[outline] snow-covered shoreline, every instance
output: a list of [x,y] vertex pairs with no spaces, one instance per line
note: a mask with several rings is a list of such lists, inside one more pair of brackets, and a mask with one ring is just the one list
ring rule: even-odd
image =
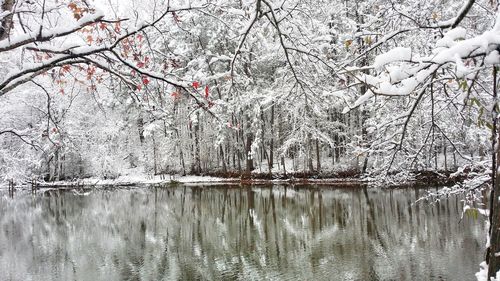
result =
[[[187,185],[238,185],[242,184],[246,185],[253,184],[303,184],[326,185],[359,186],[371,182],[369,179],[353,178],[323,178],[319,179],[313,178],[299,178],[277,179],[247,178],[243,178],[229,177],[229,178],[209,176],[194,176],[194,175],[180,176],[169,175],[163,176],[148,176],[142,175],[128,176],[121,176],[115,179],[109,179],[89,178],[66,181],[42,182],[36,182],[38,188],[60,188],[99,187],[112,187],[135,186],[160,185],[176,184]],[[32,182],[16,183],[16,188],[31,188]],[[0,189],[7,189],[7,184],[0,184]]]
[[106,179],[92,178],[80,179],[73,181],[40,182],[40,187],[59,187],[82,186],[125,186],[142,185],[165,184],[179,183],[183,184],[198,183],[225,183],[237,181],[239,179],[227,178],[222,178],[207,176],[168,176],[170,175],[162,176],[143,176],[145,175],[131,176],[121,176],[115,179]]
[[[218,174],[208,175],[187,175],[183,176],[175,174],[155,175],[149,175],[140,173],[134,174],[123,175],[113,179],[106,179],[95,177],[80,179],[56,181],[51,182],[39,181],[33,181],[26,179],[14,181],[15,188],[32,188],[35,183],[38,188],[63,188],[96,187],[114,187],[135,186],[162,185],[173,185],[177,184],[186,185],[252,185],[275,184],[314,185],[318,185],[347,186],[351,187],[355,186],[390,187],[425,186],[449,186],[461,182],[466,181],[467,175],[460,173],[450,173],[446,174],[430,171],[420,171],[422,172],[411,173],[403,172],[392,175],[380,176],[347,176],[331,174],[316,175],[292,174],[283,175],[279,174],[271,176],[265,174],[253,173],[249,176],[233,174],[219,176]],[[8,181],[0,182],[0,189],[8,189]]]

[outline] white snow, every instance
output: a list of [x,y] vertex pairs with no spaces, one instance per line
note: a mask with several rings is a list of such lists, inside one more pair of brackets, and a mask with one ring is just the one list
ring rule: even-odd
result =
[[466,35],[466,31],[463,27],[459,27],[446,32],[445,35],[441,39],[436,42],[436,46],[439,47],[450,47],[455,44],[455,41],[465,39]]
[[489,66],[493,65],[500,64],[500,55],[498,51],[496,50],[494,50],[486,56],[484,61],[485,65]]
[[476,37],[457,42],[452,46],[448,48],[440,48],[436,49],[436,53],[432,56],[425,59],[439,64],[443,64],[449,62],[455,62],[456,56],[463,58],[479,53],[488,53],[494,49],[494,47],[500,44],[500,31],[491,30],[493,31],[488,31]]
[[455,58],[456,70],[456,74],[458,78],[462,78],[466,76],[469,72],[469,70],[464,64],[461,58],[456,53]]
[[240,179],[228,178],[222,178],[206,176],[182,176],[173,174],[171,175],[149,175],[139,174],[137,175],[127,175],[121,176],[115,179],[107,179],[105,180],[97,178],[91,178],[80,180],[75,182],[67,181],[59,181],[43,184],[46,186],[66,186],[79,184],[80,185],[102,186],[111,185],[118,186],[123,185],[156,184],[181,183],[185,184],[196,183],[216,183],[233,182]]
[[221,56],[217,56],[212,58],[211,59],[209,63],[210,64],[212,64],[216,62],[223,61],[231,61],[231,58],[229,56],[225,55],[219,55]]
[[373,66],[376,69],[380,70],[384,66],[391,63],[399,61],[407,61],[411,60],[412,56],[412,52],[410,48],[398,47],[395,48],[387,52],[376,57]]
[[0,50],[7,49],[11,46],[19,44],[26,44],[31,42],[35,38],[39,35],[43,37],[57,37],[61,35],[69,33],[97,20],[103,16],[102,12],[96,10],[96,13],[85,15],[74,24],[71,24],[60,27],[56,27],[48,29],[42,29],[41,35],[39,33],[40,27],[37,28],[30,32],[18,35],[14,37],[10,37],[1,41],[0,42]]
[[445,33],[445,37],[447,37],[453,40],[465,39],[466,35],[466,29],[465,29],[461,27],[457,27],[457,28],[452,29]]
[[488,281],[488,266],[485,261],[484,261],[480,263],[480,271],[475,274],[477,281]]
[[[356,100],[353,106],[354,108],[359,106],[359,105],[363,104],[375,95],[373,93],[371,90],[368,90],[368,91]],[[343,114],[344,113],[346,113],[344,108]]]
[[500,271],[497,272],[495,278],[493,278],[493,277],[488,280],[488,266],[484,260],[480,265],[480,271],[475,274],[477,281],[499,281],[500,279]]

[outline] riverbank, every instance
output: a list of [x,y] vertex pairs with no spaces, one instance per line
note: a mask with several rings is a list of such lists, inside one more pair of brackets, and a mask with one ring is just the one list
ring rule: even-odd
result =
[[305,185],[324,185],[361,186],[397,187],[406,186],[450,186],[462,182],[468,178],[468,171],[456,171],[458,172],[442,171],[429,171],[401,172],[383,176],[373,176],[361,175],[353,172],[317,173],[294,173],[271,175],[267,173],[256,173],[241,175],[238,173],[209,173],[205,175],[188,175],[184,176],[176,175],[147,175],[143,174],[133,175],[127,175],[112,179],[89,178],[70,180],[49,182],[39,181],[27,181],[15,183],[16,188],[61,188],[68,189],[84,187],[107,187],[157,185],[174,185],[178,184],[189,185],[240,184],[246,185],[259,184],[282,184]]
[[154,185],[175,185],[179,184],[188,185],[240,184],[249,185],[254,184],[311,184],[334,185],[362,185],[368,182],[360,178],[325,178],[321,179],[313,178],[293,178],[271,179],[260,177],[230,177],[204,176],[188,175],[190,176],[168,176],[122,176],[115,179],[100,179],[96,178],[80,179],[72,181],[38,182],[37,184],[39,188],[61,188],[84,187],[123,186]]

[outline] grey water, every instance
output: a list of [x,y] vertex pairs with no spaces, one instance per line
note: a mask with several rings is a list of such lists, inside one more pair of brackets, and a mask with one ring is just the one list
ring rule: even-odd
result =
[[134,188],[109,190],[101,189],[83,192],[54,191],[36,194],[17,194],[12,198],[0,195],[0,280],[285,280],[474,280],[485,251],[485,218],[462,216],[463,202],[459,196],[453,196],[432,204],[424,202],[414,204],[415,200],[425,193],[425,189],[385,189],[355,188],[268,186],[191,186]]

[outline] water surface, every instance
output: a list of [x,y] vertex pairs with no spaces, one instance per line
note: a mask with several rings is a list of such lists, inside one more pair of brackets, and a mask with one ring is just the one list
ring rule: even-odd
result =
[[96,190],[84,195],[73,192],[53,192],[42,195],[17,195],[12,199],[5,196],[0,197],[0,280],[284,280],[474,280],[474,274],[483,258],[485,240],[484,219],[461,218],[462,204],[460,197],[452,197],[434,204],[412,204],[426,191],[422,189],[380,189],[312,187],[298,188],[279,186],[253,187],[210,187],[139,188],[112,190]]

